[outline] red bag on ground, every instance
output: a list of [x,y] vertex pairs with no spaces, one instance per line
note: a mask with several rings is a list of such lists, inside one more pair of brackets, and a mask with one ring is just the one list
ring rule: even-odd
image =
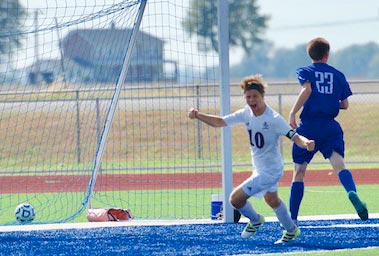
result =
[[88,209],[87,212],[87,220],[91,222],[98,222],[117,221],[126,221],[134,218],[134,217],[129,209],[113,208],[98,208],[94,209]]

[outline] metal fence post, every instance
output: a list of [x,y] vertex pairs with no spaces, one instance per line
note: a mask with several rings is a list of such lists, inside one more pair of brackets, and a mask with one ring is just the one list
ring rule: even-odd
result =
[[[198,143],[197,141],[198,149],[198,158],[201,159],[202,157],[202,134],[201,129],[202,123],[200,122],[196,122],[197,126],[197,137]],[[198,85],[196,85],[196,92],[197,106],[196,106],[199,111],[200,108],[200,86]]]
[[[279,114],[283,116],[283,110],[282,95],[283,94],[279,93],[278,98],[278,108]],[[283,153],[283,141],[281,138],[280,143],[280,151],[282,155]]]
[[77,112],[76,119],[77,137],[77,161],[79,165],[81,162],[81,154],[80,135],[81,134],[80,127],[80,117],[79,100],[79,90],[76,90],[76,108]]
[[97,131],[97,135],[98,143],[100,142],[101,130],[100,130],[101,125],[100,120],[100,110],[99,99],[97,96],[96,101],[96,119],[97,125],[96,129]]

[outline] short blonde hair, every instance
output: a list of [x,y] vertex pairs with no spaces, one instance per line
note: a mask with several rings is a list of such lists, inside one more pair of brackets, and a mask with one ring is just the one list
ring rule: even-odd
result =
[[245,94],[246,92],[246,91],[254,89],[258,91],[262,96],[263,94],[264,96],[267,85],[264,81],[261,74],[256,74],[243,78],[243,79],[240,84],[240,85],[243,90]]

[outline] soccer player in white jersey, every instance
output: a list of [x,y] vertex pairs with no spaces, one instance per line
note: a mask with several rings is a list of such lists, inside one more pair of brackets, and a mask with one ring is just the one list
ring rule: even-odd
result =
[[248,135],[251,151],[253,167],[253,171],[251,176],[236,188],[232,192],[229,199],[232,206],[250,220],[242,232],[241,236],[245,238],[252,237],[265,220],[261,214],[257,213],[248,199],[253,196],[261,199],[263,197],[268,205],[272,208],[281,224],[285,229],[281,238],[275,243],[285,243],[300,235],[300,230],[292,220],[286,206],[278,195],[278,183],[283,174],[284,165],[280,151],[280,136],[285,136],[292,140],[300,147],[312,151],[315,146],[315,142],[297,134],[287,123],[284,118],[265,103],[265,90],[267,86],[260,75],[253,75],[243,79],[240,85],[244,93],[247,105],[243,108],[223,117],[200,112],[196,108],[191,108],[188,115],[192,119],[197,119],[213,127],[218,127],[233,126],[239,124],[245,125]]

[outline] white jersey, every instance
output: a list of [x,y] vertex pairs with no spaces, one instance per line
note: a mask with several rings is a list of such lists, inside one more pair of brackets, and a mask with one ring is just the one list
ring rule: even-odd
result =
[[244,109],[240,109],[233,113],[222,117],[228,126],[233,126],[237,124],[244,124],[248,133],[251,147],[252,160],[253,166],[257,173],[266,174],[276,177],[281,177],[283,174],[284,163],[280,151],[280,136],[286,135],[291,129],[291,128],[280,114],[279,114],[270,107],[266,105],[266,110],[262,115],[258,116],[254,115],[250,107],[247,104]]

